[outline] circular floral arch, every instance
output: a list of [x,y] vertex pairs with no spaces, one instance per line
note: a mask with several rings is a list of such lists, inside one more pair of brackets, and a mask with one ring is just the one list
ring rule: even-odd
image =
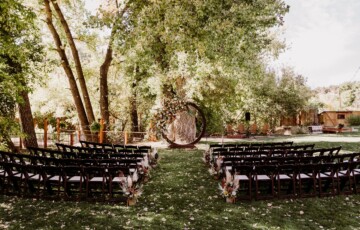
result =
[[206,120],[203,112],[195,103],[191,102],[185,102],[185,105],[184,105],[182,110],[184,110],[184,108],[187,108],[187,110],[193,109],[196,111],[198,115],[197,119],[199,119],[201,124],[199,128],[200,128],[199,132],[197,132],[197,134],[194,140],[188,143],[182,143],[180,144],[175,141],[170,140],[163,130],[162,133],[162,137],[171,145],[168,147],[173,148],[193,148],[195,144],[199,142],[205,133],[206,127]]

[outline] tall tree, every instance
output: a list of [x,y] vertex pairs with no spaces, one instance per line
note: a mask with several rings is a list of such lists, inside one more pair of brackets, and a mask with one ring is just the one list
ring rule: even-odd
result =
[[54,24],[53,19],[53,15],[51,7],[49,0],[44,0],[46,18],[46,22],[51,33],[53,37],[56,47],[56,49],[61,59],[61,64],[68,78],[71,91],[73,97],[82,129],[86,132],[89,132],[89,121],[82,101],[80,93],[78,89],[76,80],[74,75],[68,58],[60,36]]
[[[232,91],[248,77],[252,77],[249,73],[254,63],[258,62],[271,43],[270,29],[282,24],[283,15],[288,11],[288,6],[281,0],[268,1],[264,0],[249,1],[245,0],[236,1],[228,0],[195,1],[189,0],[180,1],[172,0],[163,1],[149,1],[131,21],[131,31],[127,37],[124,48],[127,62],[138,61],[140,70],[146,69],[151,74],[161,78],[162,84],[175,92],[186,100],[199,100],[203,106],[209,106],[211,100],[207,100],[203,97],[212,97],[219,96],[213,102],[222,103],[225,107],[228,100],[223,100],[222,97]],[[183,84],[177,84],[180,80]],[[230,88],[224,88],[225,84]]]
[[[116,0],[116,10],[114,18],[113,22],[111,26],[111,32],[104,60],[100,67],[100,110],[101,116],[104,120],[106,125],[108,126],[110,122],[109,121],[110,116],[109,109],[109,100],[108,79],[108,75],[111,64],[113,60],[113,47],[115,38],[118,33],[124,28],[123,24],[124,16],[129,8],[130,1],[125,3],[123,6],[119,6]],[[108,21],[108,18],[104,19]]]
[[78,51],[72,34],[66,19],[65,18],[56,0],[51,0],[51,2],[60,20],[60,22],[65,32],[66,37],[70,47],[71,51],[75,64],[75,68],[83,97],[85,108],[87,114],[88,122],[91,123],[95,121],[94,113],[92,107],[84,75]]
[[[31,111],[30,101],[28,97],[28,93],[30,89],[28,85],[32,81],[35,69],[42,60],[42,50],[41,41],[39,38],[39,32],[35,24],[36,15],[28,8],[24,6],[22,1],[10,0],[0,5],[0,82],[3,96],[1,98],[14,99],[5,101],[6,104],[11,106],[12,101],[18,103],[22,128],[25,135],[25,145],[28,147],[32,146],[37,148],[37,141],[35,133],[33,119]],[[10,119],[13,117],[11,110],[6,113],[2,113],[3,119],[7,114]],[[10,142],[8,137],[4,137],[10,148],[14,147]],[[9,119],[7,124],[11,123]],[[9,133],[4,135],[9,135]]]

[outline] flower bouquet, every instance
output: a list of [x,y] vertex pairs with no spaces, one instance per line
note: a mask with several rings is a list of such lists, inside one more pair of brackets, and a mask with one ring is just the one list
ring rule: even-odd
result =
[[203,156],[202,160],[203,158],[204,163],[208,166],[210,165],[210,161],[211,157],[210,154],[210,150],[208,150],[204,152]]
[[129,176],[125,180],[120,183],[121,188],[123,192],[127,197],[128,198],[127,203],[128,206],[131,206],[136,204],[138,197],[140,197],[143,191],[142,187],[143,186],[136,182],[138,182],[138,175],[136,170],[132,176],[133,177]]
[[155,168],[157,166],[158,158],[159,160],[159,155],[156,148],[154,148],[152,152],[149,154],[149,158],[148,161],[151,167],[151,168]]
[[238,181],[235,181],[233,176],[231,175],[229,171],[226,171],[226,176],[219,185],[220,193],[222,196],[226,198],[226,202],[231,203],[235,203],[235,201],[237,193],[239,186]]
[[223,157],[218,157],[215,163],[216,164],[213,164],[209,170],[210,175],[214,176],[215,179],[219,179],[222,173],[222,169],[221,166],[223,161]]
[[148,156],[145,156],[143,162],[142,160],[141,165],[138,165],[138,169],[139,173],[141,176],[141,181],[146,182],[147,182],[150,177],[150,168],[149,163]]

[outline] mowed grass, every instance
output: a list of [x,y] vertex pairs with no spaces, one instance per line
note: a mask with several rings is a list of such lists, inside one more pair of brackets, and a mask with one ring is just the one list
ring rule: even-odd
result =
[[[143,195],[135,207],[127,207],[123,204],[110,204],[79,202],[60,202],[15,198],[17,197],[0,196],[0,229],[138,229],[360,229],[360,195],[341,196],[322,198],[316,198],[238,202],[234,204],[226,204],[224,198],[219,197],[218,182],[210,176],[201,158],[203,150],[160,150],[160,157],[159,166],[151,172],[151,179],[144,187]],[[343,145],[343,143],[316,143],[316,146]],[[345,146],[352,149],[358,149],[358,144],[354,143]]]

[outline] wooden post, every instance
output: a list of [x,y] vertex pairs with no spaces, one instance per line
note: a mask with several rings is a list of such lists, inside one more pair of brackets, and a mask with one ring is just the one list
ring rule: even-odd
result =
[[70,133],[70,144],[71,146],[74,145],[74,138],[73,133]]
[[268,135],[269,129],[269,124],[267,123],[265,123],[262,130],[262,133],[266,135],[267,133]]
[[60,142],[60,118],[56,118],[56,123],[57,121],[56,125],[57,135],[57,142]]
[[251,134],[256,134],[257,132],[257,124],[255,123],[254,122],[251,126],[250,130]]
[[23,138],[19,137],[19,149],[21,150],[23,147],[22,139]]
[[242,123],[238,125],[238,133],[241,134],[245,133],[245,128],[244,123],[243,125]]
[[47,136],[48,128],[48,122],[47,118],[45,118],[44,123],[44,139],[43,137],[44,148],[47,148],[47,142],[48,134]]
[[125,146],[128,142],[128,135],[127,131],[124,131],[124,144]]
[[81,130],[79,125],[77,128],[78,141],[79,140],[80,142],[81,138]]
[[103,143],[104,139],[104,119],[101,118],[100,120],[100,124],[99,139],[99,143]]

